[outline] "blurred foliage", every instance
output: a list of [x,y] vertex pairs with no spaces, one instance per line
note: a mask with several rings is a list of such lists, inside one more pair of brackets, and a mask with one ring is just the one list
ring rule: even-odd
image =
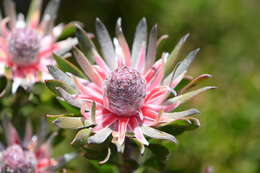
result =
[[[170,147],[172,152],[167,158],[167,165],[161,165],[159,157],[145,162],[145,154],[142,162],[154,165],[146,171],[142,166],[135,172],[155,172],[153,166],[159,166],[162,172],[186,173],[199,172],[211,165],[216,172],[227,173],[231,172],[242,173],[255,173],[260,172],[260,125],[259,107],[260,75],[260,30],[260,0],[254,0],[136,0],[79,0],[75,1],[67,0],[62,0],[58,22],[81,21],[88,32],[95,32],[94,27],[95,18],[100,17],[113,35],[116,20],[119,16],[123,18],[123,28],[129,42],[132,42],[136,24],[144,15],[148,20],[149,27],[157,22],[160,34],[169,34],[169,39],[161,46],[161,50],[170,51],[181,37],[187,33],[191,34],[183,53],[200,46],[201,50],[189,73],[195,76],[202,73],[208,73],[213,75],[213,79],[209,80],[208,83],[217,85],[219,89],[213,92],[205,94],[189,103],[189,107],[197,107],[202,112],[199,118],[201,121],[201,127],[194,131],[188,132],[178,137],[179,144],[175,145],[163,141],[163,145]],[[40,116],[49,113],[64,113],[62,106],[44,86],[38,85],[34,89],[38,96],[34,96],[29,102],[21,98],[17,103],[17,97],[27,98],[31,97],[20,90],[19,95],[1,99],[1,111],[10,112],[14,115],[13,120],[19,129],[19,119],[30,116],[36,123]],[[71,163],[70,167],[74,168],[76,172],[120,172],[116,167],[108,165],[100,166],[94,161],[89,161],[81,157]],[[62,135],[67,137],[55,149],[55,156],[74,150],[69,144],[73,138],[70,131],[61,131]],[[17,0],[19,11],[26,11],[28,0]],[[157,148],[157,152],[165,152],[163,148]],[[56,129],[52,124],[52,130]],[[152,145],[148,152],[153,149]]]

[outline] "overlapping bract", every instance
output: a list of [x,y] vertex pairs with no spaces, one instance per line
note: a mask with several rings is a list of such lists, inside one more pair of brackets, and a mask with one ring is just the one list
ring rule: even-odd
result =
[[55,62],[50,55],[54,52],[62,54],[69,50],[72,46],[76,44],[76,40],[71,38],[56,43],[57,39],[63,30],[63,24],[54,27],[54,23],[60,0],[51,0],[41,18],[41,10],[42,0],[33,0],[26,18],[25,20],[23,13],[16,15],[15,3],[11,0],[4,0],[5,18],[0,18],[0,75],[4,75],[8,78],[13,80],[12,92],[14,93],[20,85],[26,88],[31,87],[36,82],[51,78],[46,67],[46,66],[55,64]]
[[32,127],[28,120],[25,131],[24,139],[22,140],[19,136],[16,130],[11,123],[8,118],[4,117],[3,122],[3,126],[6,138],[6,142],[7,146],[5,148],[3,143],[0,143],[0,172],[12,172],[21,173],[25,172],[40,173],[53,173],[59,168],[72,159],[77,155],[74,153],[66,154],[62,157],[56,160],[51,157],[52,153],[52,149],[51,145],[53,138],[55,134],[52,135],[46,139],[47,135],[46,127],[46,123],[42,122],[42,125],[37,135],[33,135]]
[[[134,138],[142,145],[150,145],[145,136],[158,139],[164,139],[176,142],[175,136],[157,129],[178,120],[183,119],[190,123],[189,116],[199,113],[197,109],[191,109],[181,112],[172,112],[183,103],[193,97],[201,93],[215,87],[205,87],[194,91],[183,93],[199,81],[210,77],[210,75],[205,74],[191,80],[182,90],[177,93],[174,89],[184,78],[191,63],[200,49],[193,50],[174,70],[174,63],[177,56],[188,35],[184,36],[170,54],[166,53],[162,54],[161,58],[157,58],[157,46],[164,36],[157,40],[157,25],[154,26],[148,36],[146,20],[142,18],[137,27],[131,51],[124,36],[121,26],[121,19],[118,20],[116,27],[116,36],[112,41],[106,28],[98,18],[96,24],[96,28],[97,38],[101,47],[102,57],[98,52],[92,41],[82,29],[78,26],[77,36],[79,40],[81,51],[77,48],[74,49],[74,55],[79,65],[87,77],[82,78],[82,74],[79,75],[78,71],[75,66],[70,65],[71,69],[60,67],[64,72],[70,72],[70,75],[66,74],[54,66],[50,66],[49,70],[56,80],[47,81],[47,86],[55,92],[61,98],[72,105],[80,108],[83,118],[77,117],[73,117],[59,116],[54,122],[57,126],[62,128],[79,129],[90,128],[92,134],[87,139],[87,143],[102,143],[112,134],[112,142],[116,144],[118,151],[123,152],[124,148],[124,141],[127,136]],[[122,67],[126,67],[137,71],[145,81],[146,85],[143,102],[138,107],[137,113],[129,115],[121,115],[116,113],[108,107],[105,83],[109,78],[112,72]],[[68,67],[70,62],[63,61]],[[195,118],[197,125],[199,125],[199,121]]]

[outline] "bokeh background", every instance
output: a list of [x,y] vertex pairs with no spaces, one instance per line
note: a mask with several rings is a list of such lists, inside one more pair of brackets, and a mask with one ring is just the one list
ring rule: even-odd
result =
[[[114,29],[117,17],[122,17],[124,31],[128,40],[131,44],[137,22],[142,18],[146,16],[150,29],[153,24],[157,23],[159,27],[159,34],[169,34],[169,39],[163,43],[160,49],[170,51],[184,34],[190,33],[191,35],[182,53],[183,57],[191,50],[200,47],[201,50],[189,73],[195,76],[202,73],[212,74],[213,78],[203,84],[216,85],[218,89],[204,94],[189,102],[189,106],[195,107],[201,110],[199,117],[201,121],[201,127],[194,131],[186,132],[178,137],[179,144],[170,146],[172,153],[167,162],[167,166],[161,168],[161,172],[186,173],[197,173],[209,166],[213,167],[216,173],[260,173],[260,94],[260,0],[254,0],[137,0],[62,0],[57,22],[79,21],[83,23],[86,31],[95,33],[95,18],[99,17],[107,26],[111,35],[114,35]],[[40,94],[33,105],[27,105],[23,102],[19,103],[24,109],[17,108],[17,103],[13,108],[9,108],[13,113],[27,116],[38,117],[47,113],[61,113],[63,109],[49,91],[35,88],[35,92]],[[77,172],[117,172],[116,168],[107,165],[101,167],[81,157],[71,162],[70,166],[76,168]],[[73,151],[69,144],[72,139],[72,133],[67,131],[62,134],[67,138],[62,143],[58,144],[54,151],[56,156],[69,151]],[[27,11],[29,0],[16,0],[20,11]],[[7,109],[6,105],[12,102],[11,98],[1,102],[1,109]],[[55,130],[54,126],[50,124],[51,128]]]

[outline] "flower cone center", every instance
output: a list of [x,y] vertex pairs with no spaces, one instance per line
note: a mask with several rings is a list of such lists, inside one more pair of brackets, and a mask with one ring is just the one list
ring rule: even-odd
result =
[[26,27],[24,28],[18,28],[12,31],[11,35],[10,36],[8,44],[9,46],[9,52],[13,63],[20,66],[27,66],[32,64],[36,62],[40,47],[40,42],[39,37],[36,31],[30,28]]
[[132,116],[137,114],[141,105],[142,105],[145,97],[146,89],[146,83],[145,81],[139,72],[134,69],[132,69],[127,66],[123,66],[118,68],[112,72],[109,78],[106,82],[105,91],[106,98],[108,103],[108,109],[112,112],[118,115]]

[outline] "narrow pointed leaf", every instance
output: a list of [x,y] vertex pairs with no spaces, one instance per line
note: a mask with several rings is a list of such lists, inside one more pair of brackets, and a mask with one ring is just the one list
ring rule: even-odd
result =
[[47,65],[48,69],[48,70],[50,73],[54,78],[55,79],[60,81],[75,89],[76,87],[73,81],[69,76],[59,69],[57,67],[49,65],[48,67]]
[[173,50],[169,56],[167,61],[165,65],[165,69],[164,74],[165,77],[171,73],[174,68],[174,63],[178,57],[180,51],[186,41],[189,36],[189,34],[187,34],[183,37],[182,37]]
[[81,50],[84,54],[86,57],[90,58],[90,60],[94,61],[94,56],[92,51],[93,49],[96,50],[96,48],[94,44],[90,38],[89,38],[88,34],[84,31],[80,25],[75,25],[77,29],[76,32],[76,36],[79,42],[79,45]]
[[85,126],[84,123],[84,119],[81,117],[60,117],[53,121],[53,122],[56,126],[60,128],[71,129],[77,129],[81,128]]
[[209,86],[208,87],[204,87],[196,90],[194,91],[189,92],[178,96],[171,99],[169,99],[169,102],[172,104],[177,104],[179,105],[194,97],[195,96],[196,96],[210,89],[214,89],[217,87]]
[[75,65],[61,57],[56,54],[53,54],[53,56],[58,65],[58,66],[62,71],[71,73],[82,78],[86,78],[86,77]]
[[144,17],[139,23],[136,29],[136,30],[133,43],[132,50],[132,62],[133,67],[135,67],[137,62],[137,59],[140,54],[141,49],[141,45],[145,43],[146,45],[147,41],[147,25],[146,20]]
[[57,88],[58,91],[61,96],[61,98],[59,98],[59,99],[63,98],[61,99],[64,100],[68,103],[76,107],[81,108],[83,104],[84,103],[80,100],[76,98],[74,98],[76,97],[72,95],[67,92],[62,88]]
[[188,69],[191,63],[192,63],[200,49],[197,49],[189,53],[187,57],[183,60],[177,68],[175,72],[174,73],[173,80],[174,80],[179,76],[186,71],[188,71]]
[[104,24],[97,18],[96,21],[96,31],[98,40],[101,46],[101,49],[104,57],[107,62],[112,69],[115,69],[116,67],[115,56],[115,52],[113,44],[109,34]]
[[164,132],[151,127],[145,126],[143,126],[142,129],[143,133],[147,136],[151,137],[152,138],[159,139],[163,139],[168,140],[172,142],[177,143],[177,141],[175,137],[174,136]]
[[155,24],[151,30],[149,37],[148,50],[147,48],[146,64],[145,69],[147,70],[152,67],[152,66],[154,62],[156,57],[157,43],[157,37],[158,33],[157,28],[157,24],[156,26]]
[[109,128],[104,128],[106,129],[103,129],[99,131],[95,134],[92,136],[88,138],[88,142],[89,144],[94,143],[99,144],[104,142],[112,132],[113,131]]
[[167,113],[163,113],[163,117],[169,118],[173,120],[179,119],[189,116],[201,113],[196,109],[192,108],[193,109],[187,109],[189,110],[179,112]]
[[57,88],[62,88],[68,92],[72,94],[74,94],[77,92],[74,89],[67,84],[61,81],[57,80],[47,80],[45,81],[46,85],[50,91],[51,91],[56,95],[60,96],[60,94]]

